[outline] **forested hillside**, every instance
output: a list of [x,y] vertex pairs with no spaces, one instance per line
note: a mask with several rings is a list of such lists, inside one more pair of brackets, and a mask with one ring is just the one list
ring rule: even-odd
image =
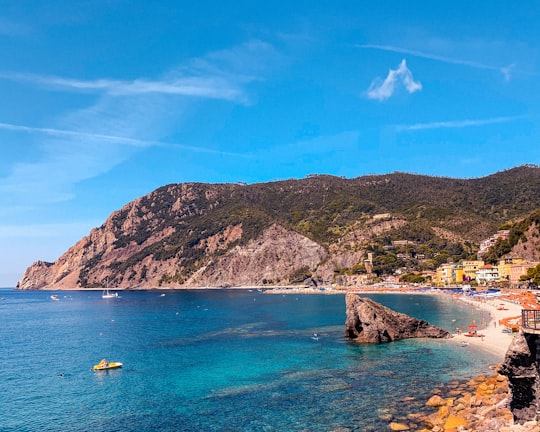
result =
[[[279,284],[294,283],[310,278],[321,283],[333,283],[337,278],[365,274],[364,260],[370,252],[374,258],[373,272],[380,277],[402,267],[405,271],[434,269],[439,263],[474,257],[480,242],[504,226],[520,226],[534,220],[540,207],[540,168],[530,164],[476,179],[456,179],[401,173],[366,176],[351,179],[322,175],[313,175],[301,180],[287,180],[249,185],[188,183],[164,186],[114,212],[101,227],[97,228],[70,249],[54,263],[37,262],[29,268],[19,283],[20,288],[69,287],[87,287],[102,286],[107,278],[114,287],[145,287],[168,286],[177,287]],[[499,246],[498,253],[511,249],[516,237],[523,238],[516,227],[510,243]]]

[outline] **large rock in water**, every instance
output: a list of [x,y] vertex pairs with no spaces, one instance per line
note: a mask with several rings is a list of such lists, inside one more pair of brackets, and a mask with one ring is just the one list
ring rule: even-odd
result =
[[451,334],[447,331],[441,328],[431,325],[427,321],[418,319],[392,310],[368,298],[364,298],[349,292],[346,296],[346,312],[345,337],[353,339],[357,342],[366,343],[380,343],[409,338],[450,338]]

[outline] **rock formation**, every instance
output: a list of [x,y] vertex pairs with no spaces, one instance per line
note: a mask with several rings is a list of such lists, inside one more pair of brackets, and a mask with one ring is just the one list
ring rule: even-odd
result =
[[539,350],[540,339],[537,335],[520,332],[513,339],[506,354],[504,361],[498,372],[508,377],[511,394],[511,398],[510,407],[514,416],[515,421],[519,423],[538,419],[538,413],[540,406],[540,396],[538,388],[540,381],[539,364],[540,348]]
[[409,338],[450,338],[451,336],[449,332],[441,328],[431,325],[427,321],[414,318],[402,313],[396,312],[368,298],[364,298],[349,292],[346,296],[346,313],[345,336],[358,342],[365,343],[381,343],[394,341]]

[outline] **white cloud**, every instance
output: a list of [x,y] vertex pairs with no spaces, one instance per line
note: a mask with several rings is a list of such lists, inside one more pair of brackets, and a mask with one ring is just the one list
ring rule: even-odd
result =
[[417,57],[424,58],[450,64],[462,65],[478,69],[498,71],[503,74],[505,81],[510,80],[510,74],[515,64],[511,64],[507,66],[496,66],[485,64],[480,62],[455,58],[421,51],[398,47],[390,45],[364,44],[356,45],[358,48],[369,49],[373,49],[411,55]]
[[96,92],[113,96],[133,96],[149,94],[158,94],[172,96],[182,96],[224,100],[243,103],[249,103],[245,88],[246,84],[258,80],[258,74],[266,68],[270,62],[275,61],[278,56],[273,47],[269,44],[259,41],[251,41],[236,47],[211,53],[205,57],[194,59],[181,66],[171,70],[158,79],[139,78],[130,81],[107,78],[103,78],[92,80],[76,79],[56,76],[25,73],[0,72],[0,79],[24,82],[52,89],[61,90],[87,92]]
[[[8,204],[13,214],[32,202],[33,206],[72,199],[77,183],[103,174],[142,150],[157,146],[173,147],[190,152],[216,153],[238,157],[242,155],[210,149],[165,142],[166,138],[181,128],[187,115],[193,108],[193,98],[180,96],[196,96],[204,99],[215,98],[235,103],[247,103],[247,85],[261,77],[269,66],[276,58],[272,46],[261,42],[251,42],[226,50],[210,53],[205,57],[194,59],[154,80],[139,79],[128,82],[107,79],[94,81],[76,80],[25,74],[2,74],[5,78],[61,90],[93,91],[97,93],[95,102],[58,118],[54,123],[46,127],[0,123],[0,128],[17,134],[38,135],[37,139],[29,138],[27,142],[38,143],[28,160],[15,162],[4,177],[0,178],[0,191],[6,204],[4,214]],[[17,145],[24,145],[26,138],[17,136]]]
[[422,130],[446,128],[459,128],[481,126],[491,124],[510,122],[526,118],[526,116],[509,116],[505,117],[498,117],[487,119],[465,120],[419,123],[408,125],[396,125],[396,131],[409,131]]
[[414,81],[412,73],[407,66],[404,58],[396,70],[391,69],[385,79],[377,78],[373,81],[367,91],[367,98],[383,101],[391,97],[396,89],[396,85],[401,81],[405,88],[409,93],[413,93],[422,89],[422,84],[418,81]]
[[160,80],[138,79],[130,81],[115,80],[111,79],[82,80],[59,77],[30,74],[20,74],[0,73],[0,78],[23,82],[27,82],[59,90],[83,91],[97,91],[116,96],[124,96],[146,94],[159,94],[184,96],[235,101],[245,101],[246,98],[240,85],[227,77],[211,76],[182,76],[170,77]]

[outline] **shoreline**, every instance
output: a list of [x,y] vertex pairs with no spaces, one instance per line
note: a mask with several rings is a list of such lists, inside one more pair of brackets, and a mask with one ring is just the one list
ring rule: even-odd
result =
[[[477,300],[461,296],[457,299],[487,312],[489,316],[489,320],[485,327],[479,326],[477,330],[478,336],[467,336],[466,333],[454,334],[451,340],[463,344],[470,344],[481,348],[499,357],[502,362],[511,343],[516,332],[503,332],[507,327],[501,324],[502,320],[515,317],[521,317],[522,306],[509,301],[502,298]],[[504,304],[504,310],[498,309]]]
[[[478,296],[468,296],[448,292],[444,289],[424,287],[420,288],[410,286],[366,288],[335,289],[325,287],[319,288],[280,285],[282,286],[203,287],[179,288],[158,287],[152,288],[109,288],[110,291],[178,291],[201,290],[239,290],[258,291],[266,294],[327,295],[344,295],[348,293],[363,294],[396,294],[445,296],[469,304],[487,312],[489,317],[489,322],[484,326],[480,325],[477,329],[477,336],[467,336],[465,332],[452,334],[452,338],[447,340],[451,343],[457,343],[477,346],[489,352],[497,357],[502,361],[515,333],[503,332],[505,326],[500,324],[502,320],[521,316],[522,305],[504,298],[504,293],[501,293],[501,297],[493,298]],[[106,287],[97,287],[93,288],[48,288],[28,291],[43,291],[47,292],[60,291],[104,291]],[[27,291],[15,288],[11,288],[15,291]],[[504,304],[504,311],[498,308]]]

